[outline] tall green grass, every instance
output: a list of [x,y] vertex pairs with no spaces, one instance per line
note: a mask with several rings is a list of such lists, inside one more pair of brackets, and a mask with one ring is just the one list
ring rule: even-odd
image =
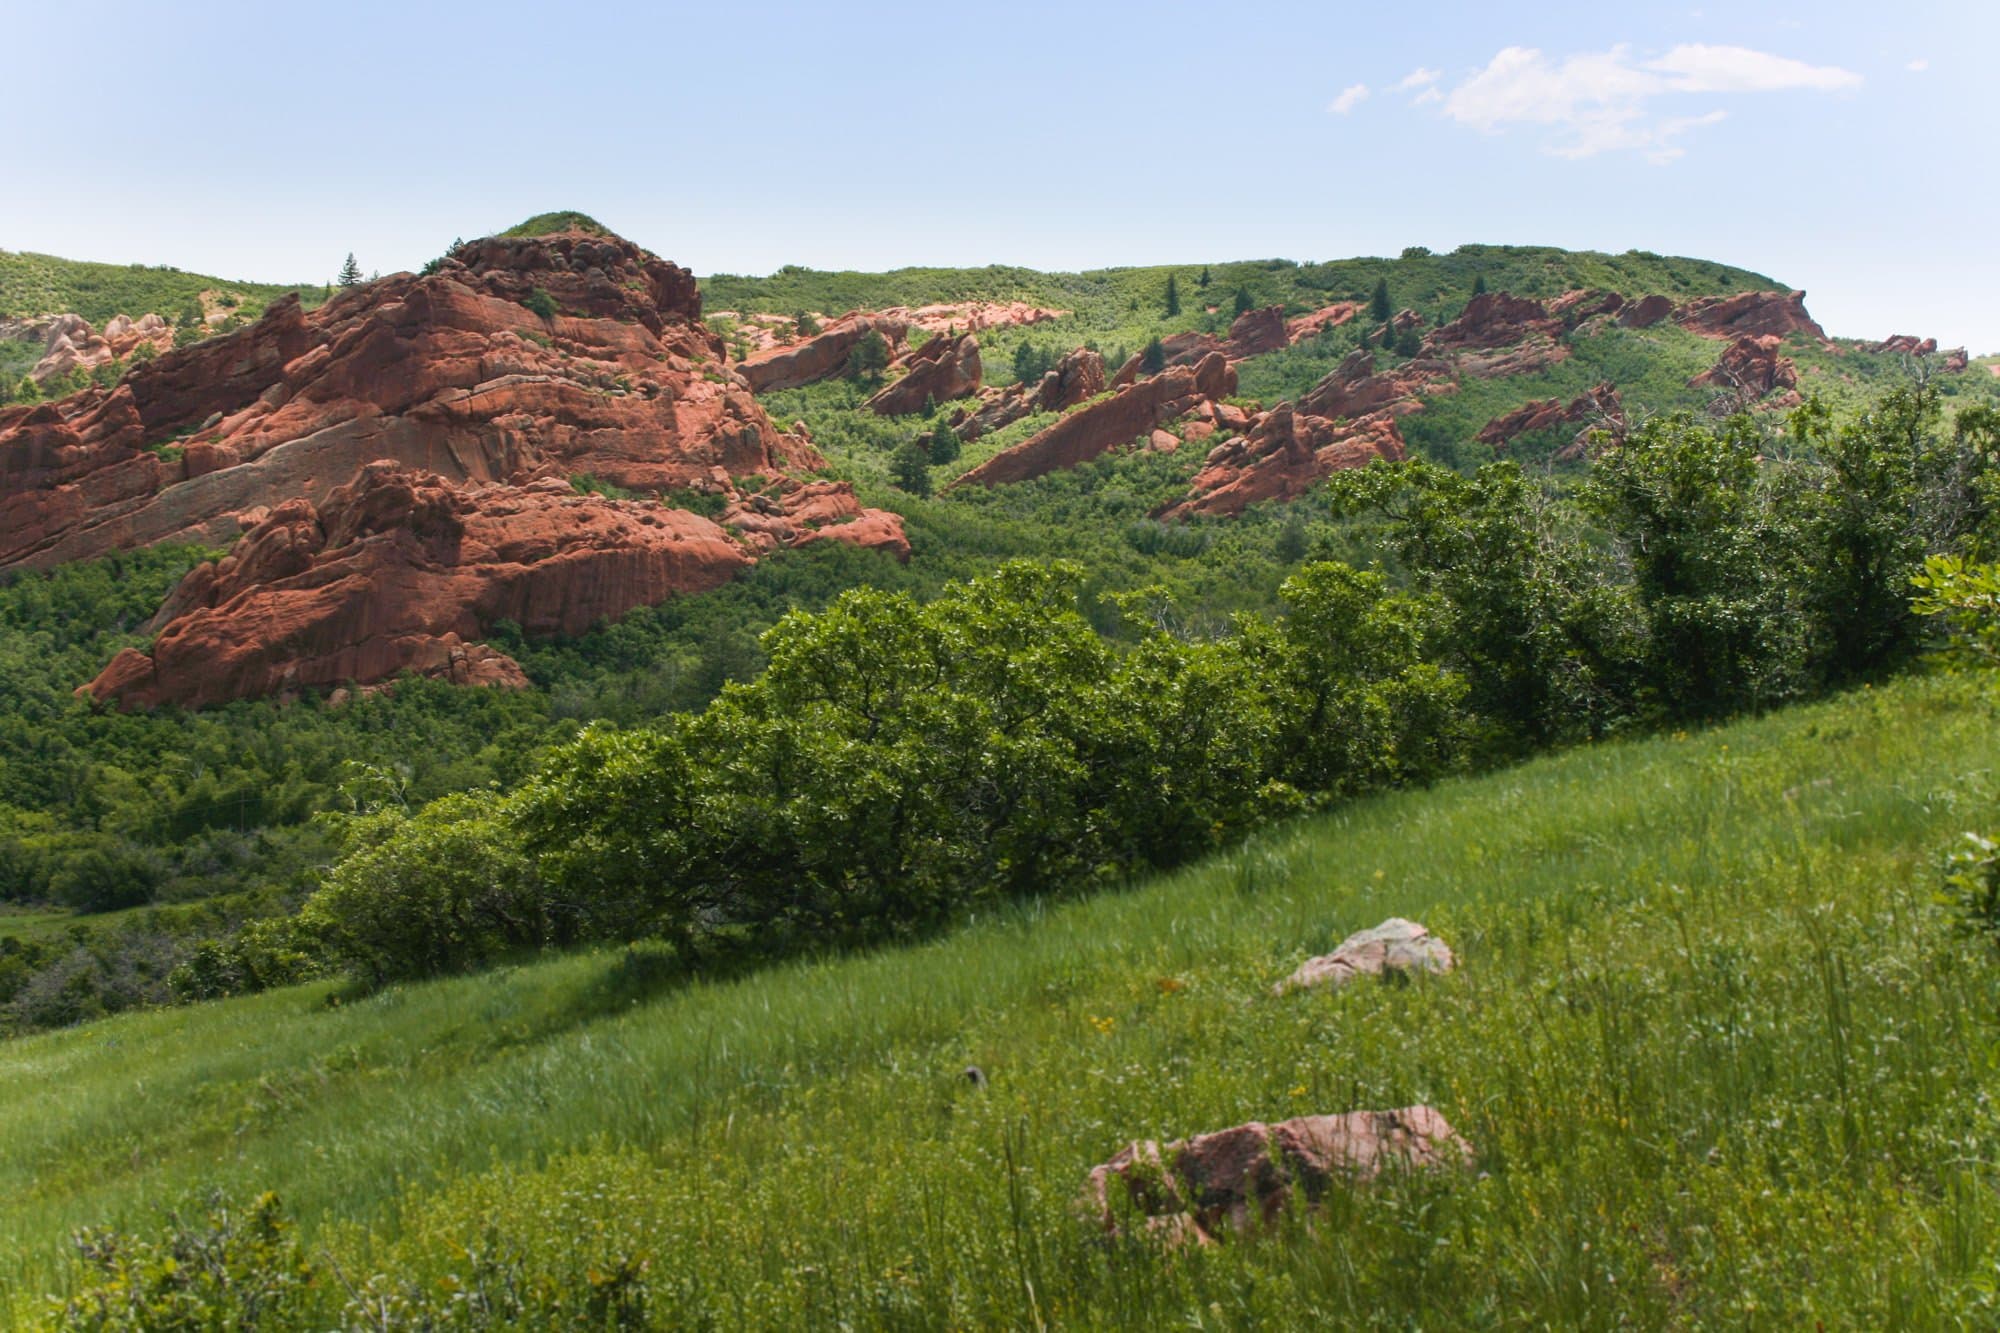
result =
[[[1922,1326],[1991,1321],[2000,1234],[1994,1089],[2000,960],[1933,902],[1929,858],[1960,829],[1991,824],[2000,747],[1993,700],[1979,681],[1914,680],[1712,732],[1602,745],[1297,823],[1180,874],[1087,900],[1007,910],[926,945],[683,985],[647,950],[590,953],[338,1003],[325,986],[137,1016],[0,1045],[0,1306],[24,1320],[67,1279],[62,1238],[79,1223],[155,1226],[160,1208],[203,1188],[276,1189],[349,1282],[387,1273],[437,1294],[484,1254],[558,1286],[642,1263],[649,1317],[670,1327],[1776,1326]],[[1093,1233],[1073,1212],[1085,1171],[1134,1136],[1179,1136],[1240,1121],[1424,1101],[1437,1105],[1480,1150],[1478,1173],[1386,1181],[1266,1238],[1169,1256]],[[1461,972],[1419,984],[1273,998],[1268,988],[1303,957],[1391,914],[1422,918],[1460,953]],[[323,1283],[330,1321],[346,1292]]]

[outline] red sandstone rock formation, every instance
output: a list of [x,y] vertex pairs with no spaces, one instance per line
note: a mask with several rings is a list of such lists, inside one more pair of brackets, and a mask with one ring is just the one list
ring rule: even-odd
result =
[[1037,412],[1066,410],[1104,391],[1106,385],[1104,361],[1100,354],[1087,348],[1075,348],[1034,384],[1018,383],[1001,390],[988,390],[989,396],[976,411],[956,413],[951,423],[961,439],[968,442]]
[[1424,340],[1424,352],[1432,357],[1451,356],[1460,373],[1478,378],[1497,378],[1536,371],[1567,358],[1570,349],[1557,340],[1565,324],[1539,302],[1505,293],[1488,291],[1472,298],[1458,319],[1432,331]]
[[736,368],[753,393],[800,387],[845,373],[850,353],[872,331],[881,334],[892,353],[901,346],[910,326],[901,318],[887,314],[852,312],[825,326],[819,336],[751,355]]
[[1938,350],[1935,338],[1920,339],[1916,336],[1898,334],[1878,342],[1867,344],[1865,350],[1878,354],[1897,354],[1920,357],[1932,355]]
[[1594,430],[1608,430],[1614,438],[1623,438],[1626,422],[1619,391],[1609,381],[1600,383],[1565,405],[1557,398],[1532,401],[1485,424],[1475,437],[1479,442],[1501,448],[1520,435],[1557,426],[1582,425],[1575,444]]
[[1660,294],[1653,294],[1625,304],[1618,314],[1618,322],[1623,327],[1637,329],[1650,327],[1669,317],[1675,311],[1671,298]]
[[1263,501],[1296,499],[1335,471],[1405,458],[1405,444],[1396,423],[1398,417],[1420,410],[1419,390],[1450,391],[1450,368],[1439,361],[1411,360],[1392,372],[1375,373],[1373,354],[1358,349],[1294,404],[1284,403],[1250,420],[1225,418],[1219,405],[1213,418],[1217,425],[1240,431],[1212,448],[1184,498],[1164,507],[1157,516],[1172,519],[1201,515],[1232,515]]
[[868,400],[867,406],[880,415],[907,415],[923,410],[928,403],[940,403],[977,394],[983,375],[978,339],[966,333],[955,338],[938,334],[902,359],[908,373],[885,386]]
[[1278,350],[1292,341],[1281,304],[1244,312],[1232,322],[1225,345],[1225,352],[1231,360],[1240,360]]
[[130,359],[143,346],[157,353],[172,349],[174,331],[160,315],[149,313],[136,320],[126,315],[114,316],[100,333],[76,313],[5,322],[0,328],[0,340],[33,341],[38,336],[43,345],[43,355],[27,374],[39,384],[77,370],[90,371],[108,363]]
[[1289,403],[1284,403],[1258,416],[1247,434],[1234,436],[1212,449],[1190,484],[1188,496],[1162,510],[1159,517],[1177,519],[1199,515],[1220,516],[1237,514],[1257,502],[1295,499],[1335,472],[1380,461],[1399,461],[1405,457],[1405,446],[1391,411],[1377,411],[1351,421],[1311,415]]
[[1794,388],[1799,380],[1795,364],[1781,353],[1783,339],[1775,334],[1738,337],[1710,369],[1689,380],[1690,387],[1715,387],[1729,390],[1750,400],[1761,399],[1778,390]]
[[1705,337],[1728,340],[1751,336],[1772,335],[1781,339],[1793,333],[1804,333],[1823,343],[1828,341],[1823,329],[1806,311],[1803,291],[1780,292],[1758,291],[1723,297],[1699,297],[1677,308],[1673,317],[1684,328]]
[[1297,1193],[1308,1206],[1334,1188],[1364,1184],[1389,1169],[1422,1170],[1469,1166],[1475,1158],[1471,1148],[1436,1109],[1421,1104],[1396,1110],[1299,1117],[1274,1124],[1252,1122],[1162,1146],[1156,1141],[1133,1142],[1088,1175],[1086,1205],[1108,1233],[1118,1231],[1118,1208],[1111,1193],[1114,1179],[1146,1230],[1169,1243],[1207,1243],[1225,1226],[1240,1232],[1275,1221]]
[[526,684],[508,659],[472,644],[504,619],[532,634],[579,634],[600,620],[724,583],[756,560],[752,551],[840,537],[908,556],[899,525],[886,532],[846,489],[827,482],[762,502],[748,549],[714,520],[654,502],[620,501],[578,492],[560,476],[520,485],[463,486],[384,461],[369,465],[355,483],[335,489],[320,506],[300,498],[281,503],[220,562],[196,567],[172,593],[154,621],[161,629],[149,654],[126,649],[81,693],[123,707],[204,706],[232,699],[389,678],[407,669],[477,683]]
[[878,313],[880,317],[903,321],[909,328],[938,334],[975,333],[994,329],[1043,323],[1064,317],[1071,312],[1038,307],[1026,302],[971,301],[967,302],[934,304],[914,308],[897,306]]
[[1288,341],[1294,344],[1316,335],[1329,328],[1339,327],[1354,318],[1362,307],[1356,302],[1338,302],[1312,312],[1289,319],[1286,324]]
[[1202,404],[1230,395],[1236,389],[1236,373],[1221,353],[1212,353],[1194,367],[1176,366],[1072,412],[1025,441],[1005,450],[958,478],[952,486],[971,484],[994,485],[1020,481],[1078,465],[1138,439]]
[[1560,321],[1565,328],[1572,329],[1590,319],[1616,315],[1625,308],[1626,302],[1621,293],[1603,289],[1575,289],[1566,292],[1549,302],[1547,308],[1550,316]]
[[[0,565],[43,566],[165,540],[224,540],[251,528],[226,581],[205,566],[169,602],[155,659],[122,658],[91,690],[124,703],[191,703],[351,678],[363,683],[407,668],[481,674],[441,643],[452,633],[468,644],[511,597],[561,596],[591,620],[715,582],[752,560],[754,549],[702,519],[703,557],[655,540],[662,525],[687,536],[689,516],[647,505],[629,512],[608,501],[555,505],[579,474],[639,492],[689,488],[729,494],[743,477],[779,478],[822,462],[806,440],[781,432],[724,366],[720,344],[703,325],[693,276],[617,238],[567,232],[534,239],[492,238],[463,245],[431,276],[400,274],[350,290],[311,314],[289,298],[248,328],[137,365],[117,388],[0,414]],[[860,510],[848,493],[847,516],[808,527],[906,554],[897,519]],[[349,488],[398,467],[422,476],[422,502],[390,507],[409,532],[354,516],[380,514],[393,487]],[[423,526],[434,520],[451,528],[465,567],[456,566]],[[312,551],[309,565],[280,572],[264,547]],[[523,580],[508,569],[515,550],[548,569]],[[260,592],[259,583],[308,579],[314,597],[302,604],[293,585]],[[194,672],[195,651],[219,654],[217,671]],[[812,539],[800,528],[773,545]]]

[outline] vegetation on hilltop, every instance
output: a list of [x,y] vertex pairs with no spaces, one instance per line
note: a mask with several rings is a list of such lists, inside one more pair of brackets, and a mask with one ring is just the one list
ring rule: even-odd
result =
[[99,327],[115,315],[138,316],[153,312],[175,321],[206,292],[234,301],[245,318],[252,318],[279,297],[296,292],[309,309],[325,299],[326,288],[318,283],[298,286],[243,282],[184,272],[173,266],[84,262],[33,253],[0,251],[0,317],[75,313]]
[[533,238],[568,231],[579,231],[597,235],[611,235],[610,230],[590,216],[578,211],[567,210],[547,212],[533,216],[499,233],[504,238]]

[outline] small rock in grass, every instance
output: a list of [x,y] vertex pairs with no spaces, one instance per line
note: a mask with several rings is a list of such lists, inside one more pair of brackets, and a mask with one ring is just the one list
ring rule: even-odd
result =
[[1343,985],[1357,976],[1421,972],[1442,974],[1453,970],[1456,961],[1450,949],[1421,924],[1401,918],[1390,918],[1376,927],[1350,935],[1331,953],[1306,960],[1292,975],[1273,989],[1278,995],[1300,988]]
[[1425,1104],[1393,1110],[1299,1117],[1274,1124],[1252,1122],[1162,1146],[1156,1141],[1134,1142],[1090,1173],[1085,1202],[1108,1233],[1118,1234],[1110,1182],[1120,1180],[1133,1207],[1145,1218],[1144,1231],[1171,1245],[1210,1243],[1217,1229],[1269,1223],[1281,1213],[1297,1189],[1310,1206],[1335,1185],[1364,1184],[1389,1169],[1420,1170],[1471,1165],[1474,1152],[1439,1112]]

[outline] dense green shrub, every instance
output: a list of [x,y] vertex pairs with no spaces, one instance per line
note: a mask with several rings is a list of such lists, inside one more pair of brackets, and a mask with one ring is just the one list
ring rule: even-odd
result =
[[173,1215],[161,1240],[104,1229],[81,1230],[73,1239],[82,1279],[77,1295],[53,1303],[50,1322],[55,1329],[101,1333],[218,1330],[281,1330],[301,1327],[320,1274],[306,1256],[275,1194],[266,1193],[242,1208],[220,1195],[211,1196],[198,1219]]

